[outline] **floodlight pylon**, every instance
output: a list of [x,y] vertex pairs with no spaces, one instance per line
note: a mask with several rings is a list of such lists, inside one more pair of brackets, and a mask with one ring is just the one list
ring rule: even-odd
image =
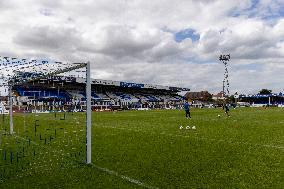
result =
[[222,93],[223,91],[223,97],[228,96],[230,94],[229,85],[229,78],[228,67],[228,63],[230,60],[230,54],[226,54],[228,55],[221,55],[220,54],[219,59],[224,65],[225,70],[224,74],[223,85],[222,87],[223,89]]

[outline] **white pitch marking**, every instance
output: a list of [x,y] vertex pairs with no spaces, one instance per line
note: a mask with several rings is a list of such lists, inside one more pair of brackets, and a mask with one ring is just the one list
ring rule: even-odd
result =
[[[18,138],[25,141],[29,141],[28,139],[21,137],[17,135],[14,135],[15,138]],[[31,140],[30,139],[30,144],[31,143],[35,145],[39,145],[39,144]]]
[[120,175],[120,174],[112,170],[105,168],[97,166],[98,165],[90,164],[97,169],[107,173],[111,175],[113,175],[121,178],[122,179],[137,185],[150,189],[159,189],[156,187],[154,187],[144,183],[143,182],[129,177],[124,175]]
[[[111,175],[113,175],[119,177],[124,180],[128,181],[132,183],[140,186],[143,187],[150,189],[159,189],[158,187],[154,187],[144,183],[140,181],[129,177],[124,175],[121,175],[118,173],[109,169],[97,166],[98,165],[90,164],[94,167]],[[17,138],[21,138],[20,139],[28,141],[28,140],[22,137],[15,135],[13,135]],[[39,144],[33,141],[29,141],[32,143],[36,145],[40,145]],[[69,154],[68,152],[67,154]]]

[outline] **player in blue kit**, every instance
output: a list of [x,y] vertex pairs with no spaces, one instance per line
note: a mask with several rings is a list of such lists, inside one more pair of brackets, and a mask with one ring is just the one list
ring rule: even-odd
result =
[[191,118],[190,113],[190,106],[188,102],[187,101],[184,105],[185,114],[187,119],[190,118]]

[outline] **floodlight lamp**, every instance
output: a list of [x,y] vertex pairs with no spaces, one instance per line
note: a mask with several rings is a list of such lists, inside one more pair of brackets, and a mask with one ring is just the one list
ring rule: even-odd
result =
[[220,55],[219,58],[220,61],[229,61],[230,59],[230,54],[226,54],[228,55]]

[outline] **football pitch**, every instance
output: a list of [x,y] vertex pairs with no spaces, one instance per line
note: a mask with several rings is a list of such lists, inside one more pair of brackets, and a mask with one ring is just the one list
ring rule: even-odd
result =
[[[14,118],[14,136],[7,135],[9,121],[8,116],[0,117],[1,128],[0,149],[0,188],[283,188],[284,181],[284,109],[278,108],[239,108],[230,110],[231,117],[226,117],[222,109],[191,109],[192,119],[186,119],[183,110],[122,111],[116,112],[92,112],[92,165],[84,165],[85,151],[85,113],[64,113],[37,114],[16,114]],[[187,125],[191,129],[186,129]],[[193,125],[197,129],[192,129]]]

